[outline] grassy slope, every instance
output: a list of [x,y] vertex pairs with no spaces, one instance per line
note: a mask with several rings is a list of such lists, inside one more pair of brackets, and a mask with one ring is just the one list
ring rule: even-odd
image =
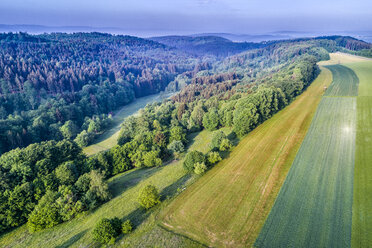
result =
[[117,144],[117,140],[119,135],[120,127],[121,124],[125,118],[136,113],[140,109],[144,107],[149,103],[160,100],[160,94],[155,94],[157,95],[152,95],[136,99],[135,101],[123,107],[114,115],[113,120],[113,126],[98,137],[95,141],[95,143],[83,149],[84,153],[88,155],[92,155],[101,151],[109,149]]
[[[162,167],[156,168],[132,170],[117,176],[109,180],[109,185],[114,198],[91,213],[68,222],[32,235],[28,233],[26,226],[23,226],[4,235],[0,239],[0,247],[96,247],[99,245],[92,241],[91,231],[100,218],[107,217],[118,217],[124,220],[129,218],[134,222],[136,229],[133,233],[125,237],[121,236],[114,246],[143,247],[203,247],[202,245],[187,238],[167,231],[157,225],[157,215],[163,206],[167,205],[173,196],[177,195],[177,188],[183,188],[195,180],[184,172],[181,161],[175,161]],[[154,184],[160,189],[162,197],[165,202],[159,207],[148,213],[140,209],[136,201],[139,190],[148,183]],[[206,152],[213,133],[205,130],[199,133],[190,134],[191,145],[188,149]],[[231,130],[223,129],[227,133]]]
[[227,159],[220,163],[173,201],[163,214],[163,225],[171,229],[200,241],[214,246],[245,247],[253,243],[275,199],[309,126],[314,113],[323,93],[323,87],[331,82],[331,73],[324,68],[318,79],[299,97],[292,104],[258,127],[240,142]]
[[356,147],[356,152],[354,176],[354,190],[353,213],[352,238],[352,247],[368,247],[372,245],[372,198],[369,196],[372,196],[372,144],[372,61],[366,62],[362,62],[344,64],[355,71],[360,79],[359,88],[359,96],[357,99],[357,124]]

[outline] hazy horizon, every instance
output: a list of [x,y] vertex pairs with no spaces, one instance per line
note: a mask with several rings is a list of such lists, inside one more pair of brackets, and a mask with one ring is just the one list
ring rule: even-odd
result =
[[144,36],[176,34],[213,33],[262,34],[284,30],[299,31],[306,33],[333,33],[371,31],[372,15],[372,1],[362,0],[352,3],[344,0],[338,1],[333,0],[328,2],[317,0],[307,3],[292,0],[276,1],[272,0],[262,1],[254,0],[249,2],[241,0],[181,0],[170,3],[164,0],[156,1],[140,0],[124,2],[117,0],[100,1],[92,0],[77,1],[67,0],[59,2],[43,0],[3,0],[0,4],[0,23],[8,25],[40,25],[57,27],[78,26],[119,29],[134,35],[135,34]]

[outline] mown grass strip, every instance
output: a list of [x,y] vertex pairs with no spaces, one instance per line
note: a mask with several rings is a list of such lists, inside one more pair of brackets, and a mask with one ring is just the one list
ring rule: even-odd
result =
[[354,191],[353,212],[352,235],[352,247],[372,247],[372,168],[372,96],[360,96],[357,100],[357,119],[356,152],[354,178]]
[[177,197],[163,213],[163,225],[177,232],[212,246],[231,247],[248,247],[253,244],[267,216],[304,137],[323,93],[323,87],[331,83],[331,72],[324,68],[322,73],[310,87],[290,105],[254,130],[236,146],[229,157],[216,166],[199,180]]
[[333,81],[332,83],[327,90],[324,95],[327,96],[357,96],[358,94],[358,84],[359,80],[354,71],[349,68],[342,65],[328,65],[330,66],[325,66],[332,72],[333,76]]

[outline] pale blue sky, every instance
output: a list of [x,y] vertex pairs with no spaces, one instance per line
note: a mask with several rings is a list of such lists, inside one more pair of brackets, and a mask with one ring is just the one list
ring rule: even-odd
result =
[[163,30],[188,33],[199,32],[224,32],[247,33],[259,33],[282,30],[309,31],[338,31],[345,30],[349,31],[372,30],[372,0],[311,0],[304,1],[296,0],[168,0],[37,0],[0,0],[0,24],[34,24],[58,26],[80,26],[113,27],[135,30]]

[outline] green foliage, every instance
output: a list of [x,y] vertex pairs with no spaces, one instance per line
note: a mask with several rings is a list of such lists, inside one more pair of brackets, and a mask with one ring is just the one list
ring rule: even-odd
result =
[[160,203],[160,196],[156,187],[152,185],[147,185],[140,191],[138,197],[138,201],[142,207],[146,208],[144,209],[149,209]]
[[110,199],[111,195],[108,190],[108,186],[106,182],[104,180],[104,175],[101,173],[95,170],[94,170],[90,172],[90,184],[89,189],[86,193],[83,199],[89,207],[90,209],[94,208],[99,205],[98,204],[106,201]]
[[207,155],[207,160],[210,165],[216,164],[217,163],[222,160],[222,159],[219,153],[214,151],[210,152]]
[[185,151],[185,148],[182,142],[180,141],[172,141],[168,146],[167,148],[176,156],[174,157],[178,157],[179,155],[180,154]]
[[205,158],[204,154],[198,151],[191,151],[186,154],[185,159],[183,163],[183,167],[187,170],[186,171],[190,172],[194,171],[195,164],[198,163],[203,163],[205,162]]
[[64,138],[72,140],[78,133],[78,128],[73,122],[69,120],[62,126],[61,126],[60,130]]
[[126,171],[132,168],[134,168],[133,167],[130,160],[128,156],[128,153],[125,146],[116,146],[110,150],[110,154],[112,159],[112,165],[113,169],[112,170],[112,174],[115,175],[122,172]]
[[158,152],[154,151],[150,151],[150,152],[145,153],[143,157],[143,162],[146,167],[162,166],[162,161],[158,156]]
[[175,126],[170,129],[170,142],[177,141],[185,142],[186,140],[186,135],[182,127],[180,126]]
[[195,162],[194,169],[195,174],[200,175],[204,173],[207,169],[207,167],[204,162],[201,163],[197,162],[196,164]]
[[72,184],[77,180],[77,176],[78,174],[76,166],[74,162],[70,161],[69,161],[62,164],[57,167],[55,173],[58,180],[59,178],[60,183],[63,184],[67,185],[68,184]]
[[237,135],[241,137],[245,135],[250,131],[257,125],[259,117],[256,106],[252,103],[251,103],[249,98],[243,98],[245,99],[240,99],[237,103],[236,108],[234,111],[234,130]]
[[62,219],[59,213],[58,207],[55,202],[59,195],[55,192],[47,191],[45,195],[41,199],[38,204],[30,215],[28,219],[28,223],[27,223],[30,233],[34,232],[39,231],[46,228],[52,227],[62,222]]
[[213,150],[219,150],[221,145],[222,140],[227,138],[227,137],[223,131],[216,131],[214,134],[210,144],[210,149]]
[[231,141],[229,139],[225,138],[221,141],[219,149],[221,151],[230,151],[232,149],[233,145]]
[[117,229],[117,225],[120,220],[116,219],[112,219],[102,218],[96,225],[92,233],[93,235],[93,239],[98,242],[102,244],[111,244],[115,243],[115,238],[119,235]]
[[123,234],[128,234],[132,232],[133,226],[131,221],[129,220],[125,220],[127,221],[123,222],[122,226],[122,230],[121,228]]
[[218,128],[220,120],[219,121],[219,116],[217,110],[214,108],[213,108],[205,114],[203,118],[203,122],[202,122],[204,127],[209,130],[214,130]]
[[94,139],[94,134],[86,131],[87,130],[83,130],[82,132],[78,134],[76,138],[73,140],[81,147],[85,147],[89,145]]

